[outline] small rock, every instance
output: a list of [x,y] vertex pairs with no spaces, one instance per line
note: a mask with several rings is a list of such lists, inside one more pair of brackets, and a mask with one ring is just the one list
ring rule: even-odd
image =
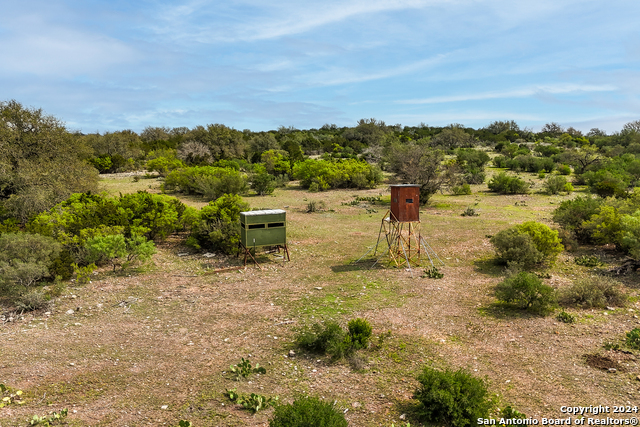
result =
[[614,309],[616,308],[612,307],[607,306],[606,309],[612,311],[616,310]]
[[72,300],[73,299],[76,299],[78,297],[75,295],[71,295]]
[[215,254],[211,253],[206,253],[201,256],[208,258],[215,257]]
[[43,313],[48,316],[51,315],[51,312],[47,311],[48,312]]
[[162,404],[161,409],[165,410],[168,409],[168,405],[163,405]]
[[292,350],[290,350],[288,356],[291,357],[295,357],[295,352]]
[[612,373],[618,372],[617,371],[617,369],[613,368],[609,368],[608,371]]
[[71,366],[75,366],[75,363],[72,362],[68,364]]
[[352,405],[353,408],[357,408],[361,406],[362,405],[358,402],[354,402]]
[[190,254],[188,253],[178,253],[177,256],[180,257],[186,256]]
[[636,378],[637,381],[640,381],[640,376],[639,374]]
[[315,287],[316,290],[322,290],[322,287]]
[[72,309],[71,309],[67,311],[66,314],[71,315],[75,313],[76,312]]
[[403,415],[400,415],[399,419],[404,420],[406,419],[406,414],[401,414]]

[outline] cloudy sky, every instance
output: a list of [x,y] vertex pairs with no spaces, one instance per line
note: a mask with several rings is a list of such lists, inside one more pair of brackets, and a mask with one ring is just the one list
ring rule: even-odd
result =
[[640,119],[640,3],[636,0],[325,0],[321,1],[289,0],[83,0],[3,1],[0,21],[0,102],[14,99],[26,106],[40,108],[66,122],[69,129],[88,132],[130,129],[139,132],[147,126],[195,126],[219,122],[238,129],[267,130],[289,125],[301,129],[316,128],[328,123],[352,127],[360,118],[376,118],[389,124],[441,126],[456,122],[479,129],[495,120],[513,120],[534,130],[551,121],[587,131],[595,126],[612,133],[628,122]]

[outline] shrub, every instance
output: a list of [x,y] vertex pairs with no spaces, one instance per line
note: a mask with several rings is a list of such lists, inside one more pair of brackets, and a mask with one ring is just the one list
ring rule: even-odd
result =
[[[569,184],[564,176],[556,175],[548,177],[543,186],[547,194],[556,195],[563,191],[568,191],[570,183]],[[572,186],[570,190],[573,190]]]
[[579,241],[586,242],[590,241],[591,237],[588,229],[584,227],[584,223],[590,219],[592,215],[596,214],[602,204],[602,200],[590,197],[583,197],[579,196],[574,199],[562,202],[558,208],[553,211],[553,220],[565,229],[574,232],[576,237]]
[[125,269],[133,260],[146,261],[156,252],[155,245],[142,236],[134,235],[130,238],[126,238],[121,234],[113,234],[109,235],[101,235],[90,238],[85,245],[88,252],[86,262],[108,262],[112,264],[114,272],[118,265]]
[[251,177],[251,188],[259,195],[265,195],[272,194],[276,187],[276,178],[272,175],[268,173],[263,168],[260,170]]
[[51,304],[51,300],[49,296],[44,292],[40,289],[33,289],[19,296],[14,302],[16,306],[17,310],[24,310],[25,312],[37,310],[44,309],[48,308]]
[[34,234],[20,233],[8,233],[0,235],[0,285],[16,285],[28,287],[42,279],[50,276],[49,268],[53,260],[58,257],[61,247],[55,240],[49,237]]
[[223,168],[211,166],[195,166],[192,167],[176,169],[168,174],[162,187],[164,191],[171,192],[181,192],[187,194],[197,194],[201,195],[208,200],[214,200],[220,197],[224,194],[241,194],[245,192],[247,188],[247,180],[245,176],[235,169],[231,168]]
[[525,272],[521,272],[506,279],[497,285],[495,293],[498,300],[502,301],[533,312],[544,315],[551,311],[556,302],[556,297],[555,290],[550,286],[543,284],[541,280],[534,274]]
[[298,346],[304,349],[320,353],[325,353],[330,348],[343,341],[345,337],[345,332],[337,322],[329,321],[324,324],[316,323],[309,328],[305,329],[298,334],[295,341]]
[[472,194],[471,186],[467,183],[465,183],[459,186],[454,186],[450,189],[454,195],[468,195]]
[[589,267],[598,267],[603,265],[603,264],[598,257],[594,255],[590,256],[586,255],[582,255],[584,256],[577,257],[574,262],[578,265]]
[[488,184],[489,190],[503,194],[524,194],[528,192],[528,184],[523,180],[517,177],[507,175],[505,172],[500,172],[492,177]]
[[627,333],[626,336],[626,345],[631,348],[633,349],[640,350],[640,328],[634,328],[634,329]]
[[621,307],[626,305],[627,297],[621,289],[621,283],[609,278],[596,276],[590,278],[577,280],[570,286],[561,290],[559,294],[559,301],[562,306],[568,307],[591,308],[605,308],[608,306]]
[[333,359],[341,359],[350,355],[355,351],[367,347],[372,330],[369,322],[364,319],[357,318],[352,320],[348,324],[348,330],[346,331],[337,323],[333,321],[329,321],[324,324],[317,323],[308,328],[302,330],[297,336],[295,340],[296,344],[301,348],[319,353],[331,355]]
[[361,318],[357,318],[352,320],[348,324],[348,333],[351,340],[352,345],[357,349],[362,348],[367,348],[372,332],[372,328],[370,324],[367,320]]
[[557,320],[563,323],[566,323],[571,324],[576,322],[576,317],[573,315],[563,310],[556,316]]
[[558,232],[552,230],[546,225],[532,221],[529,221],[517,226],[501,231],[491,238],[490,242],[494,245],[496,252],[498,262],[506,264],[514,263],[522,265],[523,268],[531,268],[543,262],[553,263],[558,255],[563,249],[558,236]]
[[318,184],[312,188],[322,191],[332,188],[373,188],[382,181],[382,174],[380,170],[366,162],[353,159],[333,160],[315,160],[309,159],[302,162],[296,163],[293,169],[293,174],[294,178],[299,180],[302,187],[311,189],[313,183]]
[[76,255],[88,238],[100,234],[110,234],[104,232],[105,228],[121,227],[120,233],[129,238],[134,234],[144,234],[147,238],[156,240],[163,239],[171,233],[190,227],[195,218],[195,210],[185,205],[176,198],[141,191],[136,193],[124,195],[119,198],[111,198],[93,194],[73,194],[70,198],[51,209],[36,216],[27,226],[29,231],[52,237]]
[[162,177],[166,177],[171,171],[184,167],[183,163],[180,159],[173,157],[158,157],[147,161],[146,169],[150,171],[157,171]]
[[337,410],[334,405],[314,397],[304,397],[294,401],[292,404],[282,405],[276,407],[272,418],[269,423],[269,427],[346,427],[348,424],[343,413]]
[[571,170],[570,166],[566,164],[562,164],[557,167],[558,172],[562,175],[569,175],[571,174]]
[[236,195],[226,194],[201,209],[198,220],[194,225],[190,237],[189,241],[192,246],[199,248],[203,247],[210,250],[220,251],[226,254],[237,254],[240,241],[240,212],[247,211],[250,209],[248,204],[244,202],[240,196]]
[[420,402],[416,412],[420,419],[429,423],[449,425],[456,427],[462,427],[475,425],[477,419],[487,418],[493,406],[493,402],[489,398],[489,394],[485,381],[472,375],[464,370],[453,371],[449,370],[440,371],[430,367],[424,367],[423,371],[417,378],[420,384],[419,388],[415,391],[414,397]]

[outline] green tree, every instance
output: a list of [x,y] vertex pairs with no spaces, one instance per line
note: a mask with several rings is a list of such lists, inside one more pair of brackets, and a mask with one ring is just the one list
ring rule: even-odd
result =
[[420,185],[420,203],[424,205],[428,203],[432,196],[438,192],[455,185],[460,181],[459,168],[456,162],[444,163],[445,155],[442,150],[433,149],[425,145],[397,143],[388,148],[386,157],[390,169],[404,183]]
[[98,175],[96,170],[86,162],[92,151],[78,136],[68,133],[61,121],[52,116],[44,114],[41,109],[26,108],[16,101],[0,102],[0,208],[4,208],[8,214],[23,222],[33,215],[48,209],[57,203],[67,198],[74,192],[96,191]]

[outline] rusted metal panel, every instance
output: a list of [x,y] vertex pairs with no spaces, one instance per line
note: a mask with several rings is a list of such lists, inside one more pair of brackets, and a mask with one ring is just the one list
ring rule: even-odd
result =
[[414,222],[419,221],[419,195],[420,185],[405,184],[403,185],[391,185],[391,217],[392,221],[403,222]]

